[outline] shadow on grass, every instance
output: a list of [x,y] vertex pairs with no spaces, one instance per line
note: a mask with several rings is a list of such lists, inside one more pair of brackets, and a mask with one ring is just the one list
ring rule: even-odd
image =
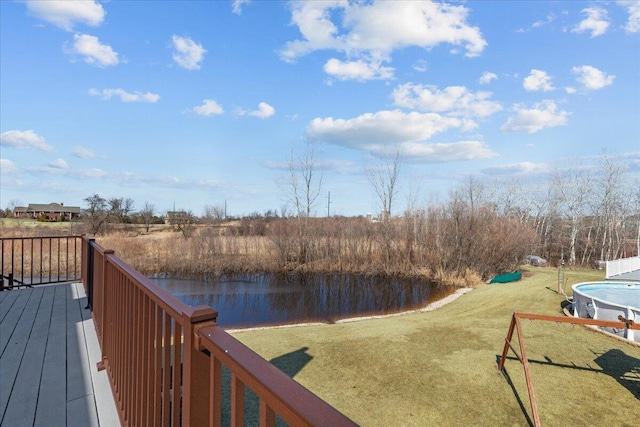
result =
[[597,356],[594,361],[601,367],[603,372],[612,377],[634,395],[640,401],[640,359],[625,354],[622,350],[617,349],[613,349],[601,354],[593,352]]
[[[508,384],[511,388],[513,392],[520,409],[525,417],[527,422],[530,427],[534,426],[533,422],[529,415],[529,414],[512,381],[506,367],[504,367],[502,373]],[[499,364],[501,356],[496,354],[496,363]],[[508,356],[507,359],[511,359]]]
[[[565,368],[581,371],[588,371],[596,373],[603,373],[612,377],[621,385],[629,391],[636,399],[640,400],[640,359],[628,355],[619,349],[613,349],[602,353],[592,352],[597,357],[593,360],[601,369],[554,362],[548,357],[544,356],[545,360],[528,359],[528,363],[533,364],[548,365],[556,367]],[[505,367],[502,373],[510,386],[522,411],[526,418],[530,426],[534,425]],[[520,360],[516,357],[507,355],[506,360]],[[501,355],[496,355],[496,361],[499,365]]]
[[303,347],[298,350],[273,358],[269,362],[285,373],[288,376],[292,378],[300,372],[314,357],[307,353],[308,347]]
[[[307,353],[309,347],[302,347],[299,349],[274,358],[269,361],[269,362],[293,379],[314,357]],[[222,425],[227,426],[231,425],[231,415],[230,411],[231,393],[231,374],[229,370],[223,366],[222,373]],[[257,395],[247,387],[245,387],[245,414],[244,425],[250,426],[259,425],[259,399]],[[287,426],[277,415],[276,417],[276,426]]]

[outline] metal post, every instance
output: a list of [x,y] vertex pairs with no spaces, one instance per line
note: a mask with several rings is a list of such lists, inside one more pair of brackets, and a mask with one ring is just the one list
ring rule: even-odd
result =
[[93,274],[94,270],[93,259],[93,244],[95,241],[95,239],[88,239],[87,256],[87,305],[84,309],[92,309],[93,301]]

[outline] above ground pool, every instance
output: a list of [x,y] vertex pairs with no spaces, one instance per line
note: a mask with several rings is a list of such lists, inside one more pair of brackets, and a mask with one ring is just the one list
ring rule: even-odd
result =
[[[640,322],[640,282],[587,282],[573,285],[573,312],[575,317],[617,321],[620,315],[636,322]],[[640,331],[611,328],[601,328],[607,331],[634,341],[640,342]]]

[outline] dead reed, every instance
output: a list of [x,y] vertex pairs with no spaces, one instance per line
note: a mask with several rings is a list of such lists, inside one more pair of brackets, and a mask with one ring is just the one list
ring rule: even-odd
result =
[[146,274],[165,273],[190,276],[247,273],[265,273],[288,272],[331,274],[355,274],[387,276],[432,278],[439,282],[462,287],[473,286],[495,273],[514,270],[536,237],[531,231],[507,219],[488,215],[475,217],[476,227],[471,226],[460,219],[453,221],[435,216],[418,218],[400,218],[377,223],[361,218],[305,218],[303,228],[298,218],[264,220],[256,218],[256,223],[234,227],[198,226],[189,238],[178,232],[153,233],[148,235],[135,233],[113,233],[97,238],[103,247],[115,250],[117,255],[138,270]]

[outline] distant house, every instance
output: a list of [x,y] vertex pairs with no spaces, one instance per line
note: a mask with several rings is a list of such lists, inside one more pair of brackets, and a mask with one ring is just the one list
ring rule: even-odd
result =
[[50,203],[48,204],[29,204],[28,207],[14,207],[13,214],[14,218],[24,218],[45,219],[48,221],[69,221],[78,218],[81,212],[80,207],[66,206],[61,203]]

